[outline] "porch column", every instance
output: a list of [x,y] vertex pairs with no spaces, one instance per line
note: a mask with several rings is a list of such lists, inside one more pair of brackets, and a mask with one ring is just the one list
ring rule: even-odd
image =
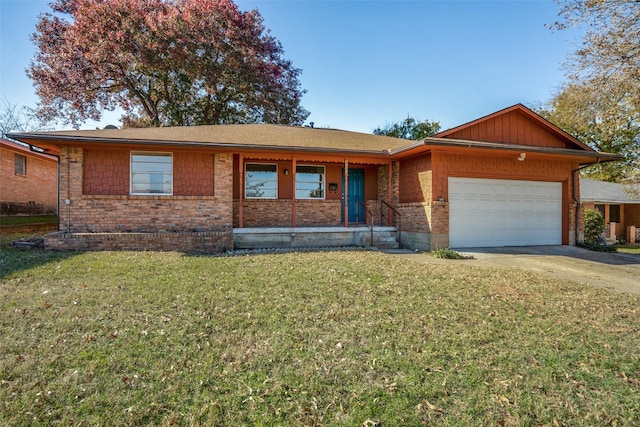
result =
[[348,217],[349,219],[348,196],[348,191],[349,185],[348,178],[349,174],[348,172],[349,168],[347,159],[345,159],[344,170],[344,186],[343,190],[344,206],[344,227],[348,227],[349,222]]
[[238,208],[239,224],[239,228],[243,228],[243,211],[244,189],[244,155],[240,153],[239,158],[239,204]]
[[[392,205],[392,181],[393,167],[393,163],[392,161],[388,163],[388,198],[387,202],[391,207]],[[391,210],[388,206],[387,211],[387,220],[389,223],[391,220]],[[390,225],[394,223],[392,222],[391,222],[391,223],[386,225]],[[382,205],[381,208],[382,210]],[[383,225],[382,223],[381,226]]]
[[292,172],[293,188],[292,209],[292,227],[295,228],[296,226],[296,196],[295,192],[296,186],[296,158],[294,155],[292,158]]

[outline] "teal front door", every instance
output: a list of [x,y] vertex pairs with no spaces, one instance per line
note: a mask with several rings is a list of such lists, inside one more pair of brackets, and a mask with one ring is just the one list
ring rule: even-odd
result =
[[347,188],[348,191],[346,195],[343,192],[342,203],[342,221],[344,224],[344,205],[345,195],[348,200],[348,223],[362,223],[366,222],[363,209],[364,203],[364,169],[355,169],[349,168],[348,179],[348,187],[345,187],[345,182],[344,171],[343,169],[342,187],[343,189]]

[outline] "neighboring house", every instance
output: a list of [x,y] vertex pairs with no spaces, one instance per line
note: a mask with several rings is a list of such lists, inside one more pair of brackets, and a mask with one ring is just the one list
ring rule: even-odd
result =
[[47,247],[63,249],[160,249],[218,251],[234,247],[319,246],[360,242],[357,232],[367,234],[367,228],[356,225],[391,226],[404,247],[415,249],[492,246],[573,244],[582,234],[578,212],[579,168],[587,164],[621,159],[616,154],[598,153],[520,104],[417,142],[346,131],[261,124],[24,133],[10,136],[23,142],[60,149],[60,234],[47,238]]
[[581,178],[581,200],[583,209],[598,209],[603,215],[606,226],[605,237],[611,241],[625,241],[633,243],[640,242],[637,236],[640,229],[640,186],[636,186],[635,189],[625,185],[585,178]]
[[[0,215],[23,215],[56,214],[58,198],[57,193],[57,156],[31,150],[27,144],[0,139]],[[56,153],[55,148],[52,153]]]

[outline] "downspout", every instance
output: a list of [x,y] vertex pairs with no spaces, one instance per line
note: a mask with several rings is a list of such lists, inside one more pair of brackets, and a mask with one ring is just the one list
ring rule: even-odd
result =
[[70,234],[70,206],[71,202],[70,195],[70,160],[71,150],[69,146],[67,146],[67,157],[66,155],[67,163],[66,175],[67,179],[67,197],[65,201],[67,208],[67,234]]
[[57,212],[56,210],[57,216],[57,231],[60,231],[60,181],[61,171],[60,156],[56,156],[57,158],[57,191]]
[[574,202],[576,206],[575,213],[575,221],[574,225],[575,231],[575,240],[576,244],[578,243],[579,215],[581,204],[579,196],[577,195],[576,184],[576,173],[583,169],[596,164],[600,163],[600,158],[597,158],[597,161],[595,163],[591,163],[581,166],[576,169],[572,170],[572,189]]

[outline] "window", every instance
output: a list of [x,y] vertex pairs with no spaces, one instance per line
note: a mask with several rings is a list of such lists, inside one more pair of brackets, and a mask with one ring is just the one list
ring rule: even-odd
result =
[[295,195],[297,199],[325,199],[325,170],[324,166],[318,166],[298,165],[296,168],[296,186]]
[[15,154],[15,174],[18,175],[26,175],[26,156]]
[[278,186],[277,175],[277,165],[273,164],[245,164],[245,198],[277,198],[277,190]]
[[613,222],[618,223],[620,222],[620,205],[610,205],[609,218],[609,222]]
[[131,157],[131,194],[136,195],[172,195],[173,173],[173,157],[171,153],[132,152]]

